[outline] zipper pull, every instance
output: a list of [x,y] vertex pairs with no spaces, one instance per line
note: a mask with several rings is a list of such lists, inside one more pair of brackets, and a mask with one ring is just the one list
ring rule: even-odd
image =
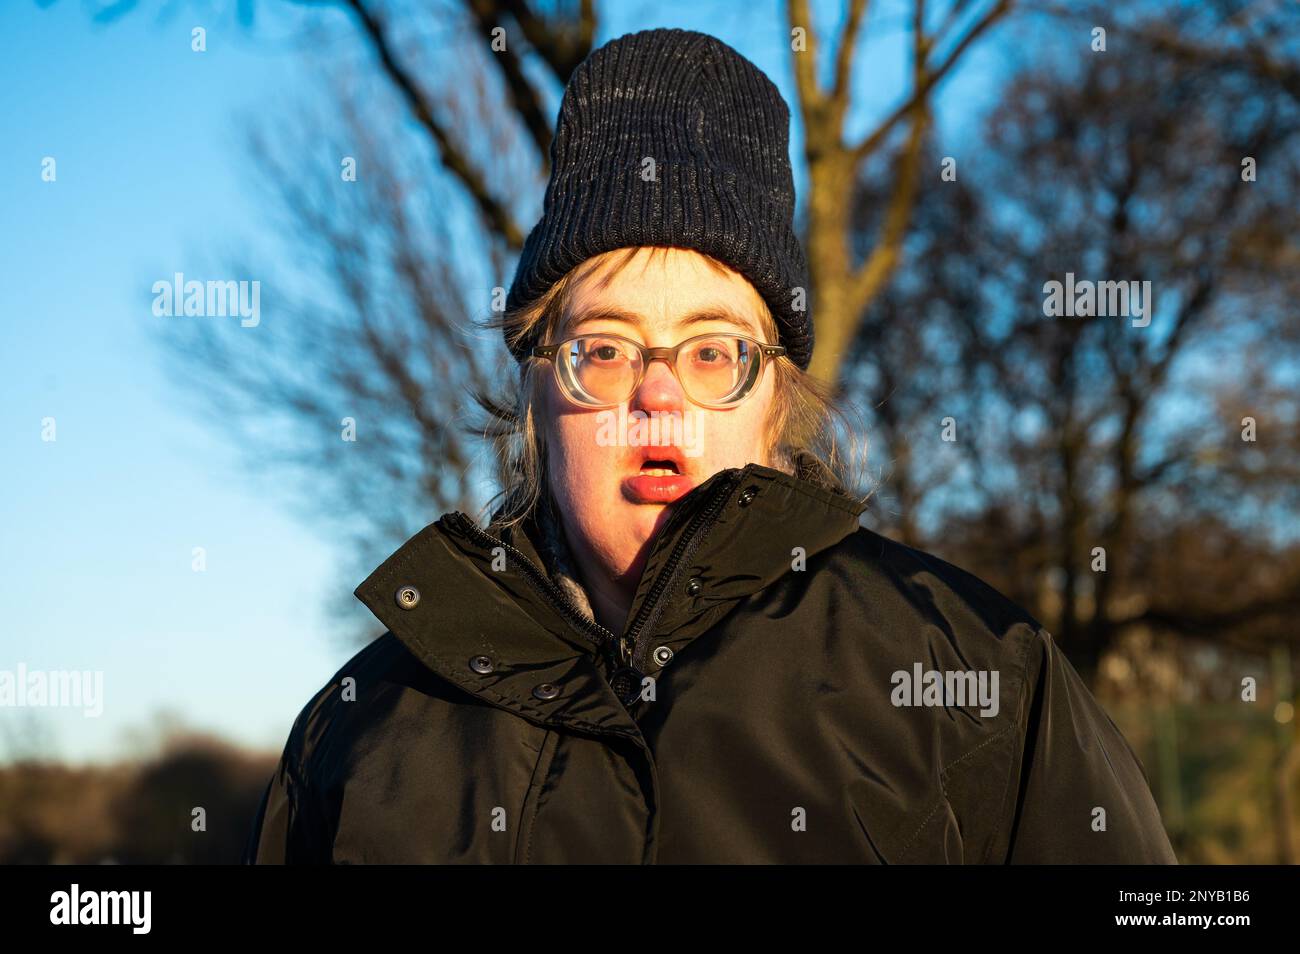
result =
[[615,694],[625,707],[629,707],[640,695],[643,676],[634,667],[624,666],[615,671],[610,678],[610,684]]
[[625,636],[620,636],[611,642],[607,656],[610,672],[608,681],[615,695],[626,708],[639,696],[642,676],[631,663],[635,647],[633,641]]

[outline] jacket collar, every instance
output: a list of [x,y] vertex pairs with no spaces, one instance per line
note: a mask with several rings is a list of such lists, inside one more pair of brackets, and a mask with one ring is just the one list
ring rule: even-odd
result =
[[[452,511],[410,538],[355,589],[355,594],[389,630],[429,668],[484,701],[538,722],[636,736],[638,730],[606,680],[599,643],[604,630],[563,602],[538,547],[535,523],[491,536],[464,514]],[[752,464],[718,472],[678,501],[668,521],[656,532],[631,609],[625,636],[639,629],[677,652],[743,599],[854,532],[864,505],[850,497],[772,468]],[[643,638],[637,668],[652,672]]]

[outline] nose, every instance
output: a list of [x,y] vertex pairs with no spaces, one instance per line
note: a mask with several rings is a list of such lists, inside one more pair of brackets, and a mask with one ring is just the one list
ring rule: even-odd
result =
[[654,411],[682,411],[686,399],[680,385],[667,361],[663,360],[650,360],[647,366],[642,380],[631,401],[631,410]]

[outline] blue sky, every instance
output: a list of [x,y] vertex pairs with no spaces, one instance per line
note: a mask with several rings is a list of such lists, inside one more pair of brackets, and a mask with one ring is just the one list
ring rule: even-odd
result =
[[[51,755],[74,761],[111,759],[127,753],[161,710],[245,744],[279,750],[294,716],[312,693],[354,652],[328,614],[342,556],[332,541],[286,511],[282,500],[241,469],[238,449],[190,415],[161,368],[149,286],[179,270],[198,275],[233,248],[263,256],[285,256],[264,218],[242,148],[242,120],[273,111],[316,88],[311,49],[293,41],[300,18],[346,33],[350,23],[335,11],[310,11],[262,2],[253,34],[237,30],[228,2],[207,17],[192,13],[205,5],[173,4],[170,17],[148,0],[112,23],[96,24],[92,4],[65,0],[43,10],[30,0],[10,0],[0,11],[0,269],[0,422],[5,466],[0,471],[4,547],[0,552],[0,670],[103,670],[105,712],[93,720],[74,710],[0,708],[0,761],[8,755],[3,740],[35,731]],[[680,26],[713,32],[734,45],[770,74],[793,103],[783,7],[766,4],[610,3],[600,39],[648,26]],[[863,50],[860,130],[899,95],[905,71],[898,44],[886,40]],[[997,71],[993,54],[981,51],[941,101],[943,123],[957,132],[979,112]],[[190,27],[207,23],[208,52],[190,51]],[[57,162],[55,182],[41,181],[41,163],[47,155]],[[195,546],[207,551],[206,572],[190,569]],[[45,418],[56,420],[57,441],[40,439]],[[900,29],[904,22],[882,3],[880,18]],[[835,20],[840,3],[819,4],[819,14]]]

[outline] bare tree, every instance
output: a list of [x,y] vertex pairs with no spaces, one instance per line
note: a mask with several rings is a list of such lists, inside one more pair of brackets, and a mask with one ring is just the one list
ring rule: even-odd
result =
[[[855,140],[846,137],[845,127],[854,99],[853,71],[859,31],[867,13],[868,0],[851,0],[835,50],[833,78],[828,89],[817,81],[817,42],[806,0],[790,0],[788,8],[791,31],[804,31],[806,50],[792,40],[799,107],[804,129],[804,153],[809,179],[808,218],[805,240],[815,301],[817,347],[809,370],[830,383],[838,380],[861,314],[885,288],[897,268],[921,180],[922,147],[933,116],[932,96],[940,82],[954,69],[970,46],[1013,7],[1011,0],[995,0],[972,17],[969,2],[950,2],[939,26],[931,30],[926,0],[913,0],[911,23],[911,84],[903,102],[867,134]],[[892,168],[892,180],[876,240],[861,263],[852,252],[850,198],[865,163],[887,144],[896,127],[907,126],[906,140]]]
[[[1255,647],[1293,636],[1288,621],[1300,607],[1296,525],[1300,409],[1288,370],[1300,350],[1295,308],[1299,121],[1296,100],[1267,76],[1242,74],[1226,81],[1221,70],[1162,56],[1084,56],[1072,68],[1059,62],[1018,75],[989,124],[989,141],[963,165],[962,179],[924,189],[900,279],[865,316],[851,362],[858,391],[877,411],[877,439],[886,441],[894,495],[904,515],[878,514],[904,537],[976,568],[1047,621],[1081,669],[1091,675],[1113,640],[1135,626]],[[1069,273],[1083,280],[1151,281],[1155,310],[1149,327],[1120,317],[1049,318],[1043,313],[1045,284]],[[884,214],[870,201],[856,205],[867,233]],[[1261,429],[1257,440],[1242,440],[1247,418]],[[955,424],[956,441],[942,442],[942,420]],[[867,182],[863,194],[874,200],[885,187]]]

